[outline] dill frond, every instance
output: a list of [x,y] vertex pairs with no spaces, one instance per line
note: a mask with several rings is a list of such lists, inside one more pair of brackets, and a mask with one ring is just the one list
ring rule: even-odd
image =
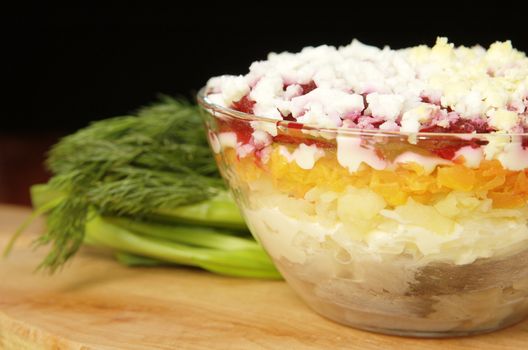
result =
[[144,215],[156,209],[169,208],[199,202],[213,197],[225,189],[208,146],[202,123],[197,107],[185,102],[163,96],[159,102],[139,110],[136,115],[119,117],[98,121],[61,140],[50,150],[47,165],[54,175],[49,182],[50,186],[66,194],[65,199],[48,212],[48,231],[35,242],[40,245],[51,245],[51,250],[40,266],[54,271],[64,264],[79,248],[83,241],[87,219],[90,212],[122,216]]

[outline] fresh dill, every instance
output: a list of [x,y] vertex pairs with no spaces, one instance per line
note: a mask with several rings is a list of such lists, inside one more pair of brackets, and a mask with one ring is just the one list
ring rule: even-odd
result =
[[91,210],[103,215],[140,216],[161,208],[170,208],[200,202],[213,197],[225,188],[216,168],[213,156],[209,149],[197,107],[183,101],[163,97],[158,103],[140,110],[136,115],[112,118],[96,122],[63,139],[51,149],[47,164],[54,175],[49,183],[52,188],[65,194],[65,198],[55,207],[48,212],[47,232],[38,239],[38,245],[51,245],[52,249],[40,266],[54,271],[65,263],[80,247],[84,238],[86,221]]
[[50,251],[39,267],[54,272],[72,257],[83,243],[113,249],[119,262],[132,266],[142,265],[149,266],[172,264],[197,266],[215,273],[233,276],[260,278],[282,278],[270,259],[249,233],[239,210],[223,183],[208,145],[198,108],[186,102],[164,97],[159,102],[140,110],[134,115],[112,118],[96,122],[61,140],[50,150],[47,165],[54,175],[49,182],[32,186],[31,195],[36,212],[18,229],[4,251],[9,252],[18,236],[36,216],[47,213],[47,231],[37,239],[36,244],[50,246]]

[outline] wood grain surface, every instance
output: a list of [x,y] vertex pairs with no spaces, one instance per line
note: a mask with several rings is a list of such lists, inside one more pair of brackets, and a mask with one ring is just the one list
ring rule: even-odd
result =
[[[41,221],[32,226],[19,241],[13,254],[6,260],[0,261],[0,350],[37,349],[289,349],[440,349],[444,350],[467,349],[484,349],[519,350],[528,348],[528,321],[492,334],[452,339],[418,339],[379,335],[348,328],[324,319],[313,312],[298,299],[284,282],[226,278],[197,270],[182,268],[125,268],[114,262],[108,253],[85,249],[59,273],[52,276],[33,272],[46,249],[33,250],[29,244],[43,227]],[[0,205],[0,248],[4,246],[11,232],[28,215],[29,210],[25,208]]]

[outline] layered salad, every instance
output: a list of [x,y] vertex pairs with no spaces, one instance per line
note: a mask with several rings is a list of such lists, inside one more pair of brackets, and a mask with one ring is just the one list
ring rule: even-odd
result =
[[456,46],[439,37],[433,47],[421,46],[398,50],[368,46],[356,40],[344,47],[321,46],[304,48],[300,53],[271,53],[266,60],[254,62],[245,76],[226,75],[210,79],[200,99],[208,114],[209,139],[222,171],[233,190],[253,234],[258,238],[292,287],[318,312],[342,323],[376,331],[427,336],[460,335],[493,330],[521,320],[528,312],[528,60],[525,54],[514,49],[509,41],[493,43],[489,48]]

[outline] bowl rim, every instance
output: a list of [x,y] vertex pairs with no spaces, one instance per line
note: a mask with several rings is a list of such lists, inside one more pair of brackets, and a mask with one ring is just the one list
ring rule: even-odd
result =
[[207,110],[211,110],[230,117],[250,122],[266,122],[275,124],[279,127],[291,128],[315,131],[327,133],[360,135],[365,136],[384,136],[413,138],[424,139],[437,137],[446,138],[477,139],[486,139],[498,137],[528,137],[528,132],[522,133],[491,132],[485,133],[452,133],[446,132],[442,133],[436,132],[415,132],[387,131],[376,129],[365,129],[342,127],[322,127],[315,124],[302,123],[280,119],[276,119],[238,111],[231,108],[219,105],[210,101],[206,93],[206,85],[200,89],[196,95],[196,99],[198,104]]

